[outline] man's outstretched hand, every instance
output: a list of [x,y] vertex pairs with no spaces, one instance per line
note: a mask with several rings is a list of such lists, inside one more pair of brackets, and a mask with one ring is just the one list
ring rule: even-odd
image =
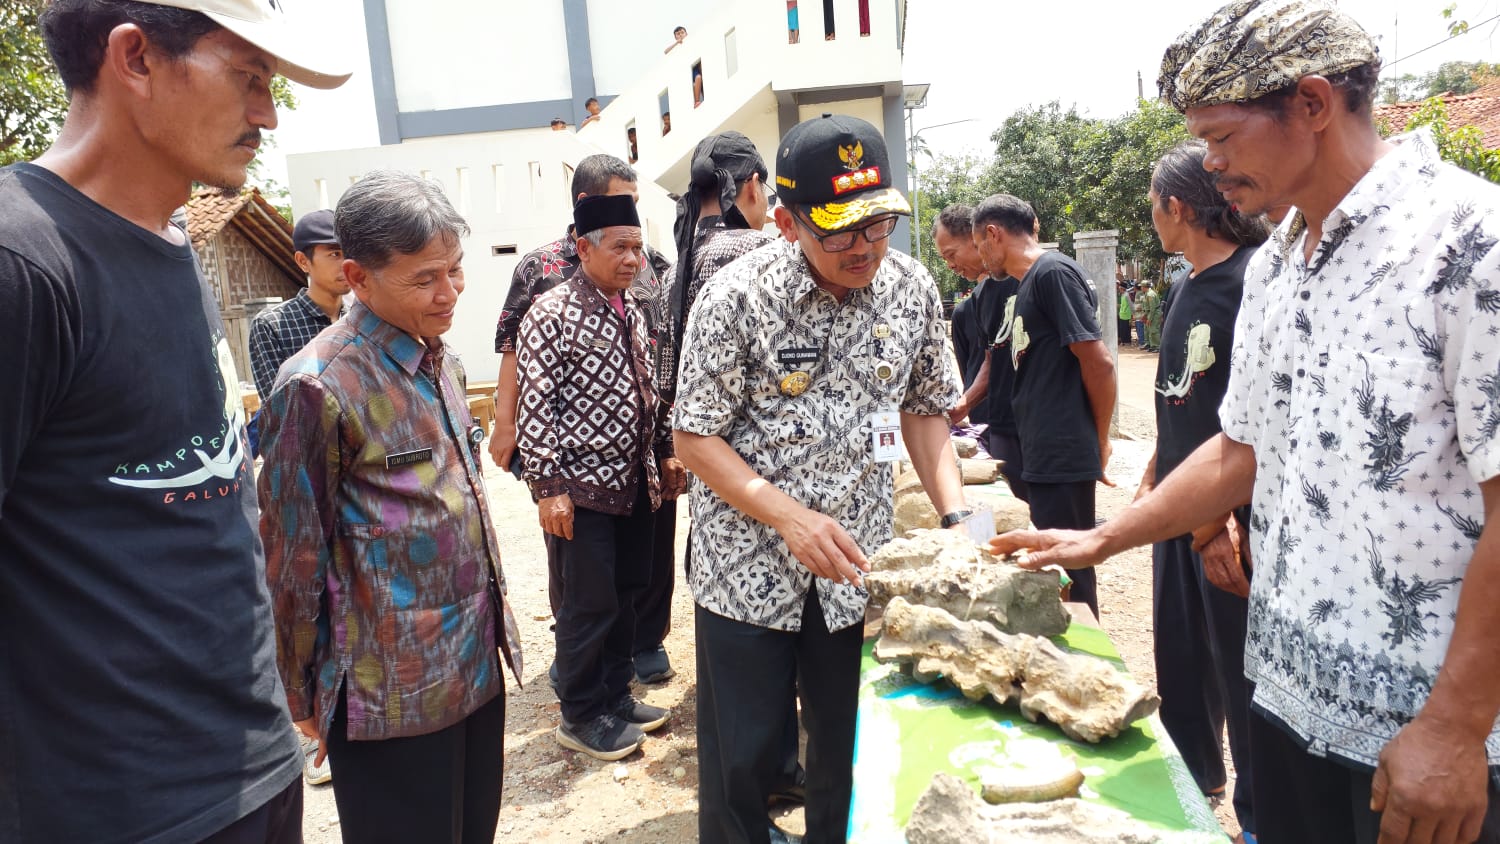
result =
[[1108,556],[1095,531],[1055,530],[1029,530],[1011,531],[989,540],[991,553],[998,555],[1019,554],[1018,565],[1029,570],[1038,570],[1049,565],[1058,565],[1065,569],[1077,569],[1095,566]]

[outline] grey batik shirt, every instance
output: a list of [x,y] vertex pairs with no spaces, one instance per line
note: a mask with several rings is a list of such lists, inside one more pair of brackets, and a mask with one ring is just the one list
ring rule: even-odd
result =
[[[926,270],[907,256],[890,250],[869,287],[851,290],[842,303],[815,285],[798,245],[779,241],[733,262],[704,286],[691,311],[684,342],[673,428],[694,434],[721,437],[762,477],[799,502],[840,522],[868,554],[892,537],[892,463],[874,463],[870,419],[879,410],[938,416],[958,402],[961,387],[948,348],[937,287]],[[694,534],[689,584],[700,607],[733,620],[785,631],[799,631],[808,588],[816,588],[827,627],[835,631],[862,622],[868,597],[864,589],[816,578],[794,558],[775,529],[740,512],[695,479],[689,496]],[[811,377],[803,394],[789,397],[779,388],[784,377],[800,369]],[[880,361],[892,364],[892,376],[882,381],[875,372]]]
[[[1236,326],[1230,384],[1220,412],[1225,434],[1255,448],[1257,463],[1251,529],[1255,565],[1245,659],[1257,706],[1285,724],[1311,751],[1374,767],[1381,748],[1422,708],[1441,667],[1452,635],[1463,580],[1484,523],[1480,484],[1500,473],[1500,189],[1440,161],[1429,134],[1403,136],[1330,214],[1311,262],[1303,260],[1306,227],[1299,214],[1288,220],[1247,266],[1243,303]],[[1500,763],[1500,734],[1489,735],[1489,763]]]

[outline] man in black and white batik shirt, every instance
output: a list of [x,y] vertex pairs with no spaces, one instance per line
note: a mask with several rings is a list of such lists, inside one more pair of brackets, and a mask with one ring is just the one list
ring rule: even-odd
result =
[[1267,842],[1500,842],[1500,814],[1490,766],[1500,763],[1500,628],[1493,615],[1500,598],[1500,189],[1441,161],[1430,135],[1421,132],[1385,141],[1375,130],[1370,110],[1381,64],[1371,38],[1351,19],[1329,5],[1271,0],[1233,3],[1168,48],[1160,82],[1164,98],[1186,113],[1188,129],[1209,144],[1205,163],[1228,200],[1251,214],[1289,203],[1297,208],[1248,265],[1221,422],[1224,430],[1113,523],[1083,534],[1006,536],[996,545],[1041,548],[1029,564],[1100,559],[1124,547],[1184,533],[1192,522],[1253,499],[1250,546],[1254,566],[1245,665],[1255,688],[1250,734],[1258,837]]
[[861,582],[871,552],[892,535],[892,467],[901,454],[897,432],[945,523],[962,521],[962,489],[944,415],[960,398],[935,283],[919,263],[888,249],[897,216],[911,213],[904,197],[891,187],[884,140],[869,122],[827,115],[795,126],[779,146],[777,184],[786,203],[774,211],[783,239],[736,260],[704,286],[689,316],[673,420],[680,456],[697,479],[691,490],[693,529],[689,583],[695,599],[699,694],[700,841],[737,843],[785,840],[767,827],[766,800],[780,772],[785,715],[799,693],[807,736],[806,842],[844,842],[849,814],[862,625],[868,596]]

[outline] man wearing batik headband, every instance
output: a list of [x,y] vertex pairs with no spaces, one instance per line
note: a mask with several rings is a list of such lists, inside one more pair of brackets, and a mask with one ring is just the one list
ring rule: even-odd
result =
[[659,411],[647,316],[630,288],[646,257],[633,196],[588,196],[575,206],[574,217],[580,272],[538,298],[521,323],[517,351],[519,378],[518,448],[546,536],[550,581],[559,591],[556,612],[556,661],[562,721],[555,734],[560,745],[607,761],[622,758],[638,749],[646,733],[666,723],[668,711],[639,702],[629,694],[639,594],[651,585],[654,515],[665,495],[677,495],[686,481],[680,462],[672,456],[665,418]]
[[699,837],[706,842],[761,842],[783,840],[766,822],[766,801],[778,778],[785,713],[799,693],[807,735],[806,842],[845,841],[850,799],[861,631],[868,595],[862,585],[866,554],[892,538],[892,465],[902,456],[896,431],[945,523],[957,527],[966,514],[944,413],[960,398],[936,286],[921,265],[888,249],[897,216],[911,213],[905,198],[892,187],[884,140],[869,122],[827,114],[794,127],[779,145],[776,182],[785,204],[774,211],[784,241],[756,250],[727,266],[702,288],[688,318],[673,421],[679,454],[700,482],[693,485],[690,585],[695,598],[699,694]]
[[1354,21],[1331,6],[1278,0],[1233,3],[1181,36],[1167,51],[1159,82],[1163,97],[1186,114],[1189,131],[1208,142],[1205,162],[1227,200],[1250,214],[1289,204],[1296,208],[1248,265],[1219,434],[1116,520],[1087,533],[1016,534],[997,539],[997,548],[1035,548],[1029,564],[1090,565],[1127,547],[1178,535],[1237,506],[1253,501],[1247,676],[1256,683],[1250,740],[1258,834],[1265,841],[1467,842],[1500,840],[1493,764],[1499,763],[1500,634],[1489,613],[1500,601],[1500,337],[1500,252],[1495,231],[1500,189],[1441,161],[1427,131],[1383,141],[1370,116],[1380,63],[1373,41]]

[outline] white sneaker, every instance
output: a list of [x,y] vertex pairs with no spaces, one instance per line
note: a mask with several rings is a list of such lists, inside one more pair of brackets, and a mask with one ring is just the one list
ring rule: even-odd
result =
[[332,778],[331,770],[326,757],[320,766],[314,763],[320,746],[316,739],[311,739],[303,735],[299,735],[302,752],[304,756],[304,775],[307,783],[311,785],[318,785],[330,782]]

